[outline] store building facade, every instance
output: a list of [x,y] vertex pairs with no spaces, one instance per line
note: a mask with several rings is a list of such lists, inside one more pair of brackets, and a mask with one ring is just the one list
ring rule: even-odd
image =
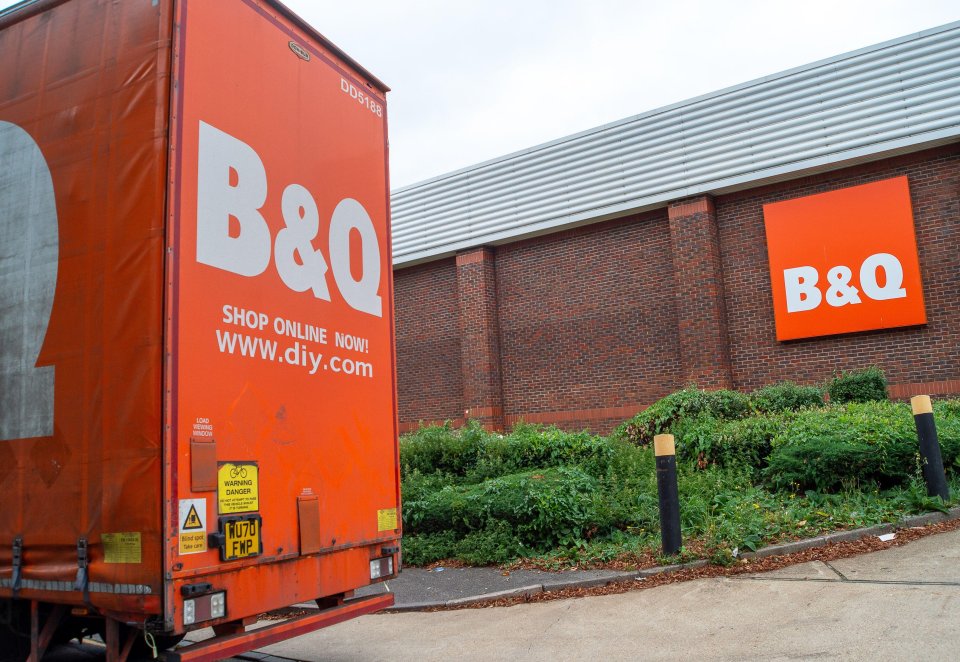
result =
[[877,365],[886,370],[892,396],[960,394],[960,21],[599,127],[392,192],[395,306],[401,430],[429,421],[477,419],[496,429],[521,420],[606,431],[664,395],[687,384],[748,390],[783,379],[818,384],[837,371]]

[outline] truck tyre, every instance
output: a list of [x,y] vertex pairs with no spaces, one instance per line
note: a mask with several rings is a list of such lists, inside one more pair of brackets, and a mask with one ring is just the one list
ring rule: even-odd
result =
[[[143,629],[137,628],[133,628],[125,624],[120,624],[119,632],[120,636],[120,645],[122,646],[132,629],[137,633],[137,637],[131,650],[131,656],[135,658],[145,657],[149,659],[153,652],[146,642]],[[154,634],[153,637],[158,651],[166,651],[172,649],[185,638],[185,634],[175,635],[162,635]],[[96,628],[96,633],[102,641],[106,642],[106,630],[105,625],[102,621]]]
[[0,662],[21,662],[27,659],[30,652],[29,631],[29,613],[26,603],[9,600],[0,600]]

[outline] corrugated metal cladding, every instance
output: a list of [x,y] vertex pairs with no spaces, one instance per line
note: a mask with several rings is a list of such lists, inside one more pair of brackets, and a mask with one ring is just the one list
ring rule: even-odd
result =
[[438,258],[472,246],[498,243],[664,205],[669,201],[696,194],[728,192],[757,184],[960,139],[960,22],[955,22],[606,125],[394,191],[392,195],[394,265],[401,266]]

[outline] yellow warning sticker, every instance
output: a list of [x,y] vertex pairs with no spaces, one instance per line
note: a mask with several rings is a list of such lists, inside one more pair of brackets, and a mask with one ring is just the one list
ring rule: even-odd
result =
[[207,551],[206,521],[206,499],[184,499],[179,502],[179,551],[180,555],[200,553]]
[[398,523],[397,508],[378,510],[378,531],[394,530],[398,528]]
[[259,499],[258,466],[256,462],[233,461],[220,463],[218,470],[218,514],[228,514],[255,511],[259,510]]
[[121,532],[119,533],[101,533],[101,541],[104,551],[104,562],[108,564],[140,564],[142,555],[141,532]]
[[201,521],[195,506],[192,506],[189,511],[182,528],[185,530],[198,529],[202,529],[203,525]]

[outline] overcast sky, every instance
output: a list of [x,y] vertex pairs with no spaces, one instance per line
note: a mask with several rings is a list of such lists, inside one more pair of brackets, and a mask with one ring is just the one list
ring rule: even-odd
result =
[[[461,0],[286,0],[286,4],[392,88],[388,97],[392,187],[399,187],[589,128],[800,65],[960,19],[958,0],[807,0],[803,2],[771,0],[485,0],[481,2]],[[14,3],[0,0],[0,8]]]

